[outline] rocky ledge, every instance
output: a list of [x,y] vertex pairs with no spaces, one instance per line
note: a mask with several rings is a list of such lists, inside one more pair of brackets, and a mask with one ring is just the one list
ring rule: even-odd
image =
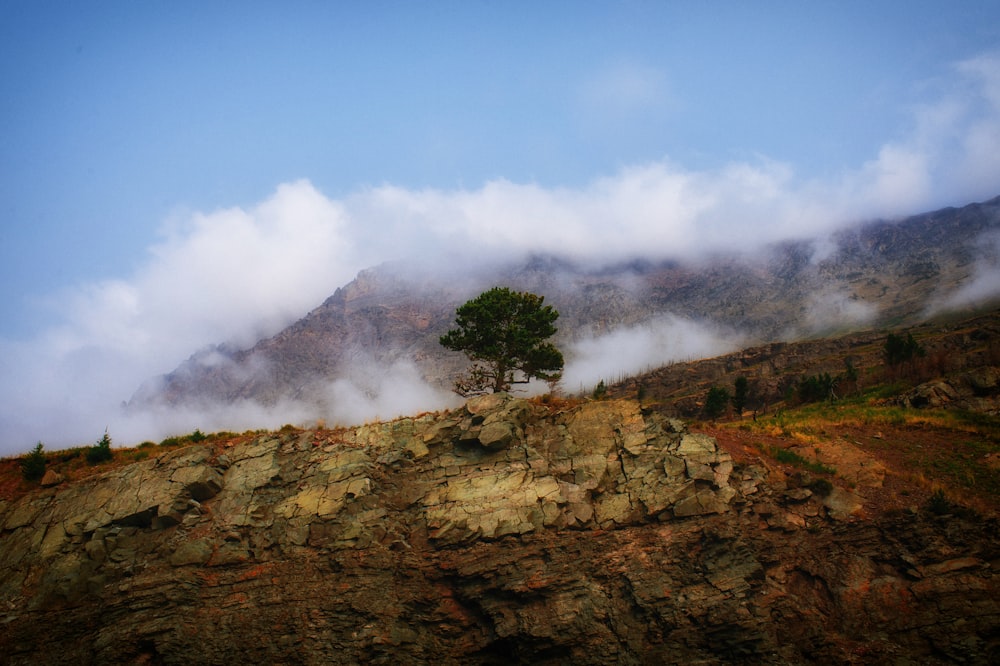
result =
[[997,663],[1000,659],[1000,535],[994,522],[913,511],[862,520],[862,502],[848,489],[802,479],[776,479],[758,466],[737,468],[715,441],[627,401],[589,402],[564,410],[499,394],[472,399],[460,410],[335,431],[269,433],[221,452],[195,445],[76,483],[44,488],[0,509],[0,638],[6,663],[582,663]]

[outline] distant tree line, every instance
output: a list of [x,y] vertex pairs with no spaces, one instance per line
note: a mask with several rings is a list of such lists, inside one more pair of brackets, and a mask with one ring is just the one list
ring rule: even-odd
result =
[[[784,400],[791,403],[806,404],[827,401],[831,402],[860,390],[860,375],[851,358],[844,359],[844,370],[839,373],[822,372],[812,375],[803,375],[785,387]],[[740,375],[734,381],[731,394],[728,388],[712,385],[706,394],[702,409],[704,416],[710,419],[720,418],[732,408],[737,417],[741,417],[747,406],[763,398],[754,394],[746,376]],[[910,334],[904,335],[889,333],[883,345],[882,355],[888,375],[893,378],[901,373],[915,374],[921,362],[926,356],[926,349]],[[940,359],[935,363],[928,364],[937,367],[924,369],[939,371],[946,364]]]

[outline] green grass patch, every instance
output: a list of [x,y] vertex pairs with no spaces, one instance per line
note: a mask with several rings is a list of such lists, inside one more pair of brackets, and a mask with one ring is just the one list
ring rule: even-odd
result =
[[782,463],[789,464],[814,473],[825,474],[836,474],[835,469],[815,461],[810,460],[791,450],[778,447],[770,447],[769,452],[776,460]]
[[865,400],[882,400],[897,397],[913,387],[909,382],[897,381],[891,383],[881,384],[865,391],[861,397]]
[[[201,432],[200,429],[196,429],[190,434],[179,436],[174,436],[166,438],[159,443],[161,447],[169,448],[194,443],[198,443],[217,438],[220,434],[208,435]],[[221,433],[228,436],[231,433]]]
[[[1000,417],[987,414],[962,410],[950,410],[946,412],[948,420],[952,422],[955,428],[977,433],[992,442],[995,451],[1000,443]],[[984,451],[988,453],[993,451]]]

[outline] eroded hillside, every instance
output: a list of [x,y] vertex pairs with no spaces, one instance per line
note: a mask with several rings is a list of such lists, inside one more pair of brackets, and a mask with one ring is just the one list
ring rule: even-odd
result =
[[0,634],[8,663],[719,663],[996,662],[1000,632],[1000,534],[995,520],[969,511],[941,511],[918,500],[896,511],[871,500],[879,473],[873,469],[811,470],[734,453],[711,437],[632,400],[528,401],[500,394],[477,399],[458,410],[347,429],[269,433],[208,440],[34,491],[0,505],[0,590],[3,612]]

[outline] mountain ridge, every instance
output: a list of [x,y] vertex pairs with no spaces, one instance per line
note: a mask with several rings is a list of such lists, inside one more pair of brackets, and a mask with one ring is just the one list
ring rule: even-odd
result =
[[347,380],[368,395],[378,395],[386,367],[410,363],[422,380],[438,389],[447,389],[466,361],[439,347],[437,339],[452,323],[456,306],[496,283],[541,294],[560,312],[558,343],[572,366],[574,343],[634,327],[656,327],[663,317],[680,317],[732,340],[762,342],[800,338],[812,334],[917,322],[977,279],[980,262],[998,266],[997,241],[979,242],[1000,231],[1000,196],[985,202],[926,213],[895,221],[877,221],[837,231],[828,238],[783,242],[754,257],[729,254],[694,260],[634,261],[596,268],[553,257],[537,257],[462,279],[437,277],[433,272],[400,265],[385,265],[363,271],[312,311],[277,334],[245,349],[214,348],[194,355],[175,370],[140,387],[128,403],[133,410],[155,405],[226,404],[245,399],[269,406],[286,399],[312,401],[321,413],[332,381]]

